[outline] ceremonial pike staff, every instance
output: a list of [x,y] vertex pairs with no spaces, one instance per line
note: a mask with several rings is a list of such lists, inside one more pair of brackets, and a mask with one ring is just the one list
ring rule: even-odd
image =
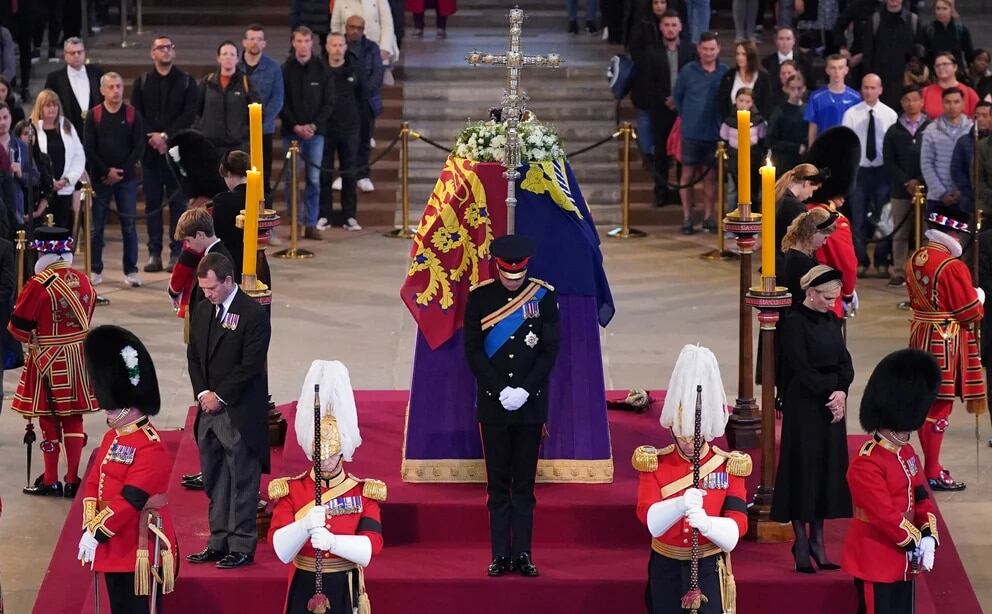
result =
[[[702,592],[699,583],[699,529],[693,528],[691,534],[691,543],[690,580],[689,590],[682,598],[681,607],[695,612],[708,600]],[[702,408],[701,400],[702,386],[697,384],[696,391],[696,398],[694,414],[694,432],[692,461],[693,471],[692,489],[699,489],[700,478],[701,432]]]
[[[321,405],[319,397],[319,384],[314,384],[314,435],[313,452],[315,491],[315,507],[322,507],[321,429]],[[308,602],[307,607],[309,611],[315,614],[325,614],[330,608],[330,603],[326,595],[322,591],[322,559],[321,552],[315,549],[315,592]]]

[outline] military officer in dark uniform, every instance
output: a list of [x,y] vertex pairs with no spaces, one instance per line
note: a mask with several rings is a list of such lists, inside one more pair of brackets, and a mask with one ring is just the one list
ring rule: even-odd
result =
[[493,560],[488,569],[489,576],[499,576],[518,569],[524,576],[538,576],[538,571],[531,558],[531,538],[535,503],[534,488],[541,434],[548,415],[548,379],[559,349],[559,311],[553,287],[541,280],[527,277],[527,264],[534,251],[531,241],[524,236],[510,235],[492,241],[491,251],[499,276],[482,282],[471,289],[465,311],[464,338],[468,362],[477,380],[477,417],[481,426],[488,480],[487,486]]

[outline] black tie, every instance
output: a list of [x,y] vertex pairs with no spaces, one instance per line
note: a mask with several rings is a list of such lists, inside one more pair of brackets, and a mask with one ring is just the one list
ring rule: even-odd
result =
[[877,156],[875,119],[874,118],[873,111],[870,108],[868,118],[867,138],[866,149],[866,157],[868,161],[873,162]]
[[218,326],[223,324],[224,309],[223,305],[219,305],[217,311],[216,319],[216,323]]

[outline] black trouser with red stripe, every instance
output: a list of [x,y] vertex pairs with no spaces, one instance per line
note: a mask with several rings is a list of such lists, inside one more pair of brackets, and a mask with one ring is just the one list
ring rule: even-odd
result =
[[856,578],[855,583],[858,599],[858,614],[909,614],[913,612],[914,598],[913,581],[902,581],[890,583],[877,583],[864,581]]

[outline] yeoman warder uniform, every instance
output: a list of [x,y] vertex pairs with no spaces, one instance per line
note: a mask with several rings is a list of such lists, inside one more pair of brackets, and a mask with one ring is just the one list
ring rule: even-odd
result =
[[908,614],[915,611],[913,584],[916,573],[932,570],[939,537],[934,504],[927,489],[919,461],[909,441],[912,432],[924,423],[929,405],[936,397],[941,376],[934,359],[924,351],[905,349],[889,355],[879,363],[866,385],[860,409],[861,426],[872,435],[852,461],[847,476],[854,505],[854,518],[850,524],[844,546],[843,569],[855,579],[859,603],[859,614]]
[[[90,327],[96,295],[86,275],[72,268],[73,241],[68,230],[57,227],[39,227],[30,246],[39,252],[34,275],[24,286],[10,319],[8,330],[14,338],[28,345],[30,350],[15,393],[11,409],[28,418],[38,418],[43,439],[40,445],[44,464],[44,473],[35,480],[34,485],[22,489],[26,494],[74,497],[79,487],[80,479],[78,473],[81,455],[86,440],[82,415],[96,410],[83,353],[83,341]],[[60,444],[65,446],[67,466],[64,489],[59,477]]]
[[269,487],[269,497],[275,504],[268,538],[281,562],[292,564],[285,608],[286,614],[306,614],[311,611],[307,604],[315,595],[317,557],[321,562],[321,591],[329,603],[328,614],[370,614],[370,603],[365,591],[363,570],[382,549],[383,541],[379,506],[386,498],[386,485],[378,480],[357,478],[345,471],[342,461],[351,461],[354,451],[361,443],[354,398],[347,369],[341,362],[314,361],[307,375],[297,407],[295,426],[298,441],[308,458],[314,461],[315,422],[314,417],[314,383],[320,386],[320,422],[321,506],[315,506],[315,473],[313,469],[295,477],[272,480]]
[[[675,444],[659,449],[652,446],[641,446],[634,451],[633,465],[640,473],[636,513],[652,535],[646,600],[649,614],[683,614],[682,599],[690,589],[691,537],[693,529],[698,529],[698,586],[705,598],[698,611],[705,614],[735,611],[736,595],[729,553],[747,530],[745,477],[751,473],[752,461],[748,455],[740,452],[726,452],[710,444],[711,440],[722,435],[729,415],[726,409],[726,399],[715,356],[706,348],[689,344],[682,349],[671,378],[660,421],[682,445]],[[692,449],[694,440],[697,385],[702,385],[702,406],[700,464],[700,481],[698,489],[693,487]]]
[[87,365],[98,402],[107,414],[108,430],[94,456],[95,465],[89,471],[83,487],[83,534],[79,542],[79,560],[104,576],[112,614],[141,614],[149,612],[151,593],[157,601],[174,588],[178,547],[165,495],[173,461],[149,417],[157,414],[161,406],[155,367],[149,354],[139,339],[127,330],[114,326],[101,326],[90,331],[85,342]]
[[467,303],[463,331],[467,360],[477,380],[476,402],[477,418],[480,422],[488,480],[487,490],[493,560],[488,569],[489,576],[498,576],[517,569],[526,576],[536,576],[538,571],[531,558],[531,544],[535,499],[534,490],[539,450],[543,429],[548,417],[548,380],[559,348],[559,312],[554,288],[542,280],[527,277],[526,267],[534,249],[530,240],[520,235],[508,235],[494,240],[490,248],[500,276],[472,287]]

